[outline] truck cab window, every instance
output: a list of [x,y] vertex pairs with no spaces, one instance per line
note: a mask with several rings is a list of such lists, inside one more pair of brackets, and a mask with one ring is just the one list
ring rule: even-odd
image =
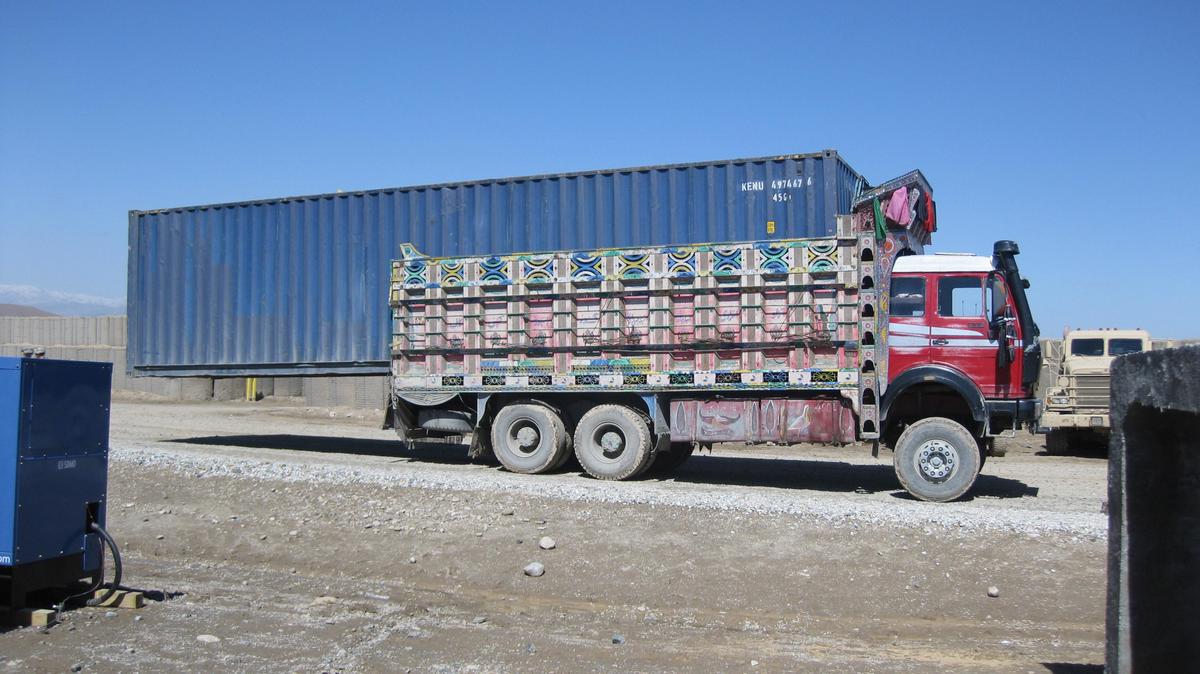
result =
[[1088,338],[1086,339],[1076,339],[1071,341],[1070,353],[1074,356],[1104,356],[1104,340],[1100,338]]
[[984,313],[984,306],[983,279],[975,276],[947,276],[940,279],[938,283],[938,315],[945,317],[982,317]]
[[1143,352],[1143,345],[1141,339],[1131,339],[1116,338],[1109,340],[1108,355],[1113,356],[1117,356]]
[[905,317],[920,317],[925,315],[925,278],[907,278],[899,277],[892,279],[891,292],[890,312],[892,316]]

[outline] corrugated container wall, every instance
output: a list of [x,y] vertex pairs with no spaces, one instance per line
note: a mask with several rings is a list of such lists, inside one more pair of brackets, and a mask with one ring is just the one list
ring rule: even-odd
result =
[[147,211],[129,212],[128,366],[131,373],[166,375],[286,375],[387,373],[391,322],[387,295],[391,260],[398,257],[400,243],[410,243],[431,256],[494,254],[547,250],[831,236],[836,232],[835,215],[849,213],[852,198],[867,185],[832,149],[821,153],[490,180]]

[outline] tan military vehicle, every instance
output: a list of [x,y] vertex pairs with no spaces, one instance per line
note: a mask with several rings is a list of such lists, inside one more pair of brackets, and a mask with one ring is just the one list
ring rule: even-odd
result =
[[1109,431],[1110,368],[1114,357],[1151,350],[1151,338],[1147,330],[1101,329],[1097,330],[1067,330],[1059,348],[1045,349],[1039,390],[1042,406],[1037,432],[1047,434],[1046,447],[1050,452],[1063,451],[1089,443],[1106,444]]

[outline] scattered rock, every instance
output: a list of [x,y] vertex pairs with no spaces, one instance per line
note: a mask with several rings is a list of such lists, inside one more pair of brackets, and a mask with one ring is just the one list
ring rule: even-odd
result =
[[759,661],[755,660],[751,660],[750,663],[751,667],[756,667],[759,665]]
[[523,570],[525,575],[533,577],[539,577],[545,574],[545,568],[543,564],[539,562],[533,562],[525,566]]
[[613,634],[611,639],[612,643],[617,645],[621,645],[625,643],[625,636],[618,634]]
[[291,530],[287,533],[289,537],[295,537],[299,534],[298,530]]
[[134,617],[134,621],[139,622],[143,620],[143,617],[139,615],[138,615]]
[[1000,596],[1000,591],[998,587],[994,586],[990,586],[987,590],[987,596],[992,598],[996,598]]
[[480,625],[488,622],[487,617],[483,616],[477,616],[472,619],[472,624]]
[[537,650],[534,644],[528,644],[526,647],[526,652],[530,654],[534,654],[538,651]]
[[156,540],[163,540],[165,539],[165,535],[160,534],[155,536]]
[[515,514],[515,510],[512,508],[506,508],[501,511],[501,516],[512,516]]
[[389,596],[375,593],[365,592],[363,594],[364,598],[380,601],[387,601],[391,598]]
[[201,634],[196,637],[196,640],[202,643],[211,644],[220,643],[220,638],[214,635],[208,634]]
[[548,536],[543,536],[539,541],[539,547],[544,550],[551,550],[556,548],[556,541],[552,538]]
[[72,672],[79,672],[83,669],[83,665],[80,663],[76,663],[70,666],[71,673]]
[[416,564],[417,560],[415,556],[410,556],[409,560],[408,560],[410,564]]

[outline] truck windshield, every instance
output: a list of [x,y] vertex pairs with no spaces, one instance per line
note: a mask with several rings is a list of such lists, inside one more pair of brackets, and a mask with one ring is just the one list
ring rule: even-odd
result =
[[1115,356],[1137,353],[1143,352],[1143,345],[1140,339],[1125,338],[1123,339],[1110,339],[1108,347],[1108,355]]
[[1100,338],[1090,338],[1088,339],[1076,339],[1071,341],[1071,355],[1076,356],[1104,356],[1104,340]]

